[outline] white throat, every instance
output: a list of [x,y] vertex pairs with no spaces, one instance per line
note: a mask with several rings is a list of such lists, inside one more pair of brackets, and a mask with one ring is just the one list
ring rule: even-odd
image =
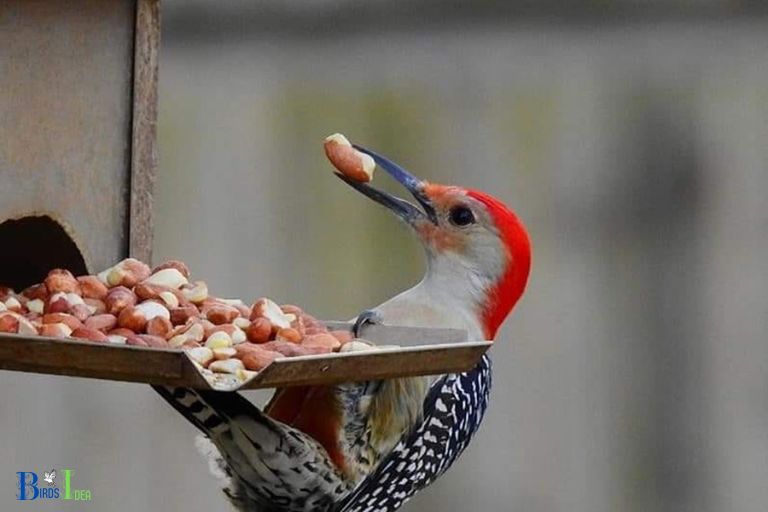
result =
[[429,255],[427,273],[422,281],[412,288],[385,302],[375,309],[382,317],[385,323],[418,327],[431,327],[454,328],[467,330],[471,341],[484,339],[483,327],[479,317],[481,306],[485,299],[486,291],[491,283],[489,279],[479,273],[469,265],[467,261],[456,255]]

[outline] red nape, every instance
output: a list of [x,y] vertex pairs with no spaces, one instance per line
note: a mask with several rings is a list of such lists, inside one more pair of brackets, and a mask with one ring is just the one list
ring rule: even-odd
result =
[[279,389],[265,409],[265,413],[272,418],[285,424],[297,429],[316,440],[327,452],[332,462],[342,473],[346,468],[346,461],[340,448],[341,412],[332,387],[315,386],[313,387],[295,387]]
[[489,195],[475,190],[468,190],[467,195],[483,203],[494,221],[508,254],[508,259],[505,270],[500,280],[488,291],[483,311],[484,335],[490,340],[494,339],[499,328],[507,316],[524,292],[530,271],[531,261],[531,246],[529,236],[526,229],[516,214],[509,209],[504,203]]

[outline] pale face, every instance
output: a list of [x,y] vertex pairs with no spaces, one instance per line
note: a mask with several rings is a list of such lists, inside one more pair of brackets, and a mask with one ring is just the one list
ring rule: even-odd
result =
[[494,220],[483,203],[467,194],[465,190],[455,187],[431,184],[426,184],[423,190],[424,196],[434,210],[435,223],[424,217],[411,223],[432,258],[439,259],[448,259],[484,281],[493,282],[503,273],[509,260],[509,256],[500,237]]

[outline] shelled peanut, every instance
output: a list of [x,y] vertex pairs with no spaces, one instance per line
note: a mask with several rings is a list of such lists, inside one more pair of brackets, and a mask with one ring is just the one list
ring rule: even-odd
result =
[[356,149],[352,145],[345,136],[339,133],[335,133],[327,137],[324,142],[324,148],[327,157],[340,174],[356,182],[365,183],[369,182],[373,179],[373,175],[376,165],[375,161],[371,156]]
[[243,380],[278,358],[328,353],[340,350],[352,338],[347,331],[329,331],[324,324],[295,305],[279,305],[268,298],[260,298],[249,306],[240,300],[211,296],[205,281],[191,281],[189,268],[182,261],[168,261],[153,269],[143,262],[129,258],[98,274],[75,277],[68,270],[52,269],[45,280],[18,293],[0,286],[0,332],[31,336],[36,335],[140,347],[186,350],[206,376],[225,374]]

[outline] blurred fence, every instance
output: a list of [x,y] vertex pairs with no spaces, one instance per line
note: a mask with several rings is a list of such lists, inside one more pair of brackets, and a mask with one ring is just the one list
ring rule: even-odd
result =
[[530,291],[495,347],[496,377],[492,410],[482,435],[459,466],[411,506],[410,510],[713,510],[762,510],[768,498],[768,396],[765,336],[768,290],[764,256],[768,243],[768,144],[768,25],[761,21],[684,21],[657,23],[620,22],[485,28],[466,26],[334,36],[331,29],[318,39],[251,34],[244,27],[230,38],[168,40],[162,94],[163,169],[158,253],[185,254],[234,295],[267,293],[301,303],[327,317],[347,317],[410,284],[419,274],[414,243],[397,223],[330,177],[319,146],[324,135],[338,130],[393,157],[428,179],[489,189],[518,209],[534,234],[535,262]]

